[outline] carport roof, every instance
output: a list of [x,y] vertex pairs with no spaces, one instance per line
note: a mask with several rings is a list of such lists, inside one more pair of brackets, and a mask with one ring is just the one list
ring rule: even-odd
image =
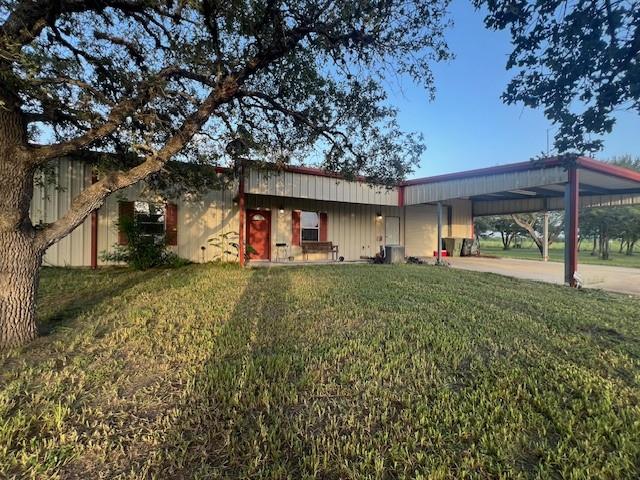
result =
[[[489,175],[493,175],[537,170],[565,165],[571,160],[561,157],[551,157],[542,159],[501,165],[470,170],[434,176],[420,178],[408,180],[402,183],[403,186],[419,185],[438,182],[464,179]],[[630,182],[637,187],[640,182],[640,173],[632,170],[602,162],[586,157],[578,157],[574,160],[579,168],[589,170],[607,176]]]
[[403,183],[407,205],[450,200],[456,198],[463,198],[473,200],[475,214],[487,214],[510,213],[563,208],[562,199],[568,179],[568,168],[575,167],[579,172],[580,195],[583,199],[583,206],[590,206],[640,202],[640,172],[634,171],[585,157],[572,157],[564,156],[503,165],[411,180]]

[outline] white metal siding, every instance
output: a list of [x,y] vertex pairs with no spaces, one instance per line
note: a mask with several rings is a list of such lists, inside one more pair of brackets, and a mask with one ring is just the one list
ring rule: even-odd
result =
[[[433,252],[437,247],[437,207],[432,205],[417,205],[415,206],[407,206],[405,212],[405,252],[407,256],[425,257],[432,256]],[[446,217],[442,220],[446,227]]]
[[[51,223],[66,213],[73,198],[91,183],[91,170],[81,163],[59,160],[53,164],[55,178],[53,184],[35,185],[30,211],[31,220],[34,225],[41,223]],[[68,235],[52,246],[46,251],[43,261],[44,265],[75,266],[90,265],[90,219],[88,218]]]
[[292,172],[260,169],[248,169],[246,176],[245,192],[251,194],[298,198],[337,202],[395,206],[398,206],[398,188],[389,189],[382,186],[373,186],[363,182],[349,181],[330,177]]
[[[196,198],[177,200],[178,210],[178,245],[171,248],[180,256],[196,262],[205,261],[211,261],[218,252],[209,244],[208,239],[229,231],[237,232],[239,223],[238,207],[232,204],[236,188],[224,191],[209,191]],[[91,169],[80,162],[71,162],[62,160],[55,163],[55,184],[40,186],[36,185],[31,205],[31,219],[34,224],[53,222],[66,213],[73,198],[91,183]],[[98,212],[98,252],[112,251],[117,242],[118,200],[146,200],[164,203],[164,200],[146,191],[142,183],[112,194]],[[90,266],[91,230],[89,217],[69,235],[50,247],[45,253],[44,264],[58,266]],[[99,264],[105,263],[98,259]],[[205,246],[204,252],[200,249]]]
[[[233,202],[234,190],[211,190],[196,197],[168,201],[178,205],[178,245],[169,248],[181,257],[195,262],[210,261],[216,258],[220,251],[211,245],[207,240],[228,232],[238,233],[239,218],[239,209]],[[164,203],[165,200],[150,192],[145,191],[144,184],[140,184],[128,188],[109,197],[98,213],[98,252],[112,251],[118,240],[118,204],[119,200],[133,201],[137,200]],[[229,262],[233,259],[225,254],[224,259]],[[99,260],[99,265],[104,263]]]

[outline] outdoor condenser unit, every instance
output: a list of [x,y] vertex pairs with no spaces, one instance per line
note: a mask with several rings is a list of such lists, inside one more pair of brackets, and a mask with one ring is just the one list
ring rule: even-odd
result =
[[404,246],[400,245],[385,245],[385,263],[389,264],[393,264],[404,263],[405,259],[405,250]]

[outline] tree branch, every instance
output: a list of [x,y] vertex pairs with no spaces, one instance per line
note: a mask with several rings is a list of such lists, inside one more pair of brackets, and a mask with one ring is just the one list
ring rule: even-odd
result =
[[174,66],[165,68],[155,75],[151,77],[144,83],[138,96],[120,101],[111,110],[105,122],[88,130],[83,134],[69,141],[48,145],[31,145],[34,154],[32,162],[36,164],[43,164],[53,158],[67,155],[84,148],[96,141],[114,132],[125,120],[128,116],[144,105],[155,96],[159,83],[165,79],[179,73],[182,70]]
[[151,174],[160,171],[165,164],[188,143],[216,109],[233,98],[237,90],[236,80],[231,78],[217,89],[211,92],[198,109],[186,119],[178,130],[165,144],[161,149],[146,156],[142,163],[127,171],[110,172],[105,177],[88,187],[74,198],[67,213],[56,221],[38,232],[36,242],[39,248],[45,249],[69,233],[81,223],[89,213],[103,205],[105,199],[110,194],[134,184]]
[[[132,185],[152,174],[161,170],[172,157],[183,149],[215,111],[218,107],[236,98],[243,82],[256,72],[264,68],[292,49],[299,41],[313,31],[309,28],[301,27],[292,30],[285,36],[261,51],[236,72],[227,75],[217,82],[216,86],[196,111],[187,117],[175,134],[170,137],[161,149],[146,156],[142,163],[127,171],[111,172],[97,182],[88,187],[74,198],[66,214],[39,231],[35,240],[38,248],[45,249],[72,231],[93,211],[102,206],[107,196],[114,192]],[[104,124],[71,141],[59,144],[39,147],[38,161],[43,162],[49,159],[72,153],[100,138],[114,131],[127,114],[135,109],[147,96],[152,94],[153,87],[151,83],[142,98],[125,100],[112,109],[108,119]],[[179,75],[181,70],[173,67],[163,70],[164,76]]]

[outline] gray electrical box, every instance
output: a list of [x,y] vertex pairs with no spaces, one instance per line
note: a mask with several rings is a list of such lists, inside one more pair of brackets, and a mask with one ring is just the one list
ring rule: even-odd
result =
[[405,250],[404,246],[400,245],[385,245],[385,263],[390,264],[397,264],[405,262]]

